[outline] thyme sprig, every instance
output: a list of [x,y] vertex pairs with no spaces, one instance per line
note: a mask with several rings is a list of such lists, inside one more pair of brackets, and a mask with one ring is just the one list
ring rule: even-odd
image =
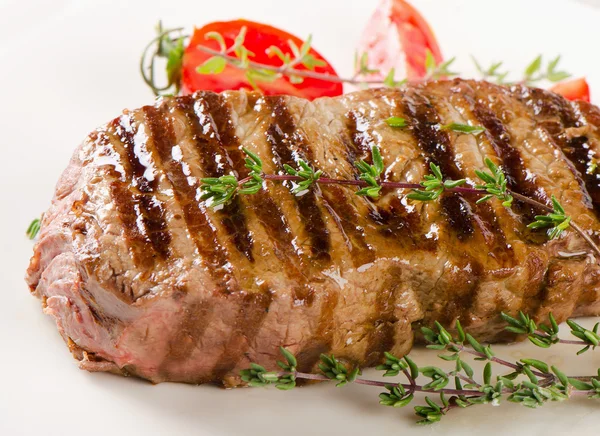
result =
[[[546,213],[546,215],[537,215],[535,221],[527,226],[533,230],[547,228],[548,239],[558,238],[566,229],[571,228],[583,238],[596,254],[600,255],[600,249],[587,233],[573,222],[557,199],[552,195],[552,208],[538,201],[512,191],[507,186],[507,180],[501,168],[492,162],[489,158],[485,158],[485,163],[490,172],[476,170],[475,173],[483,183],[473,187],[461,186],[466,184],[466,179],[450,180],[443,175],[439,166],[432,162],[429,165],[431,173],[425,175],[420,183],[393,182],[381,180],[381,176],[385,170],[379,147],[373,146],[371,150],[372,165],[363,160],[355,163],[359,172],[358,180],[336,179],[324,177],[322,170],[313,168],[306,162],[299,160],[297,169],[289,165],[284,166],[285,174],[267,174],[263,172],[262,162],[259,156],[244,148],[246,155],[246,167],[251,170],[249,176],[239,181],[234,174],[213,178],[203,178],[201,188],[203,194],[201,198],[211,207],[222,207],[237,194],[246,195],[256,194],[264,185],[264,181],[293,181],[292,194],[301,195],[316,184],[323,185],[334,184],[355,186],[359,188],[355,193],[360,196],[379,197],[383,189],[393,189],[410,190],[406,197],[411,200],[424,202],[437,200],[444,192],[454,192],[481,196],[477,204],[495,198],[502,202],[503,207],[511,208],[514,198],[531,205]],[[405,126],[405,120],[398,118],[386,122]],[[457,132],[467,134],[470,133],[461,128]]]
[[544,80],[547,80],[554,83],[561,81],[570,77],[570,74],[564,71],[557,70],[558,64],[560,60],[560,55],[550,61],[544,70],[543,65],[543,59],[542,55],[538,55],[526,68],[524,72],[524,76],[522,83],[526,85],[532,85]]
[[26,231],[26,234],[29,239],[32,240],[36,238],[41,228],[41,219],[39,218],[34,218],[28,227]]
[[552,212],[545,215],[539,215],[535,216],[535,221],[529,224],[527,228],[535,229],[548,228],[547,232],[550,239],[553,239],[557,237],[570,226],[571,217],[566,215],[564,209],[553,194],[551,198],[553,206]]
[[[314,70],[326,64],[311,54],[312,35],[299,47],[289,40],[289,54],[275,46],[271,46],[265,51],[269,56],[280,60],[281,64],[277,66],[253,62],[254,53],[245,46],[246,27],[243,27],[230,47],[227,47],[223,35],[217,32],[208,32],[205,37],[218,43],[219,50],[200,44],[195,48],[211,56],[198,69],[198,74],[221,74],[228,65],[244,71],[246,79],[250,87],[260,90],[261,84],[269,83],[286,76],[291,83],[298,84],[309,78],[330,82],[345,83],[365,88],[374,87],[401,87],[407,82],[406,78],[398,80],[395,76],[395,68],[390,69],[387,73],[371,67],[367,53],[355,53],[355,72],[353,76],[345,78],[325,73],[320,73]],[[140,70],[145,83],[151,88],[155,95],[176,94],[180,90],[184,49],[190,35],[183,34],[183,28],[177,28],[164,30],[160,21],[157,27],[157,36],[145,47],[140,63]],[[534,85],[542,81],[557,82],[570,77],[569,73],[558,69],[559,55],[544,66],[542,55],[535,58],[526,68],[521,79],[515,83]],[[426,73],[423,80],[434,80],[455,77],[460,75],[449,68],[455,61],[454,57],[438,64],[430,50],[426,52],[424,65]],[[503,62],[494,62],[487,68],[483,68],[476,58],[471,57],[482,79],[502,84],[512,84],[507,79],[509,73],[501,70]],[[159,84],[155,73],[157,59],[165,59],[166,84]],[[381,76],[373,78],[373,74]]]
[[407,195],[408,199],[419,201],[432,201],[438,199],[444,191],[453,189],[466,183],[466,179],[452,180],[444,179],[440,167],[433,163],[430,163],[431,174],[424,175],[424,179],[420,184],[425,188],[424,190],[414,189],[411,193]]
[[503,85],[508,85],[517,83],[529,86],[537,85],[541,82],[547,81],[554,83],[559,82],[571,77],[570,73],[558,69],[558,65],[561,57],[557,56],[551,60],[544,67],[543,56],[539,55],[526,66],[519,81],[513,82],[507,80],[509,72],[500,70],[504,62],[494,62],[487,68],[483,68],[479,61],[475,57],[471,56],[473,62],[482,79],[490,81]]
[[[439,421],[452,409],[484,404],[498,405],[503,399],[531,408],[539,407],[550,401],[563,401],[575,396],[586,396],[590,399],[600,399],[600,367],[597,375],[586,377],[570,377],[556,367],[536,359],[521,359],[517,362],[510,362],[497,358],[489,345],[483,345],[463,329],[457,319],[455,337],[438,322],[432,328],[422,327],[422,333],[430,348],[453,353],[437,355],[442,360],[456,362],[453,371],[434,366],[419,367],[408,355],[400,358],[388,352],[384,352],[384,362],[375,369],[383,372],[383,377],[395,377],[402,375],[406,381],[393,383],[363,378],[359,367],[347,364],[334,356],[324,354],[320,355],[319,374],[297,372],[297,360],[290,351],[281,346],[280,350],[286,361],[276,363],[283,371],[268,371],[261,366],[251,362],[250,368],[241,371],[241,379],[251,386],[261,387],[273,384],[280,389],[288,390],[296,386],[296,380],[301,379],[325,381],[332,381],[340,388],[350,383],[385,388],[379,395],[379,405],[397,408],[405,407],[414,401],[417,393],[430,393],[424,399],[425,404],[413,407],[419,424],[431,424]],[[517,318],[502,313],[502,317],[507,323],[506,330],[513,333],[527,332],[534,336],[538,330],[534,320],[520,312]],[[480,376],[476,381],[474,370],[459,356],[463,352],[474,355],[477,359],[487,361]],[[572,334],[590,341],[584,332],[590,332],[569,319]],[[551,313],[549,319],[548,335],[558,334],[558,325]],[[511,372],[494,372],[494,365],[506,368]],[[574,342],[557,340],[569,345]],[[434,400],[433,393],[438,395],[439,400]]]
[[473,62],[482,79],[487,80],[493,81],[499,84],[503,84],[506,83],[506,78],[510,72],[506,71],[501,72],[500,69],[504,63],[502,61],[496,62],[492,62],[488,68],[483,68],[476,58],[474,56],[470,56]]
[[309,166],[305,161],[299,159],[298,164],[301,169],[297,170],[290,166],[291,165],[284,164],[284,168],[287,174],[301,178],[300,180],[292,189],[292,193],[300,195],[305,192],[314,184],[319,180],[323,172],[320,170],[316,171]]
[[475,187],[486,191],[488,195],[485,195],[477,201],[478,204],[489,200],[493,198],[496,198],[501,201],[504,207],[511,207],[513,201],[513,197],[508,191],[506,178],[502,170],[489,158],[485,158],[484,162],[490,171],[489,173],[484,171],[475,170],[476,175],[485,183],[483,184],[479,184]]
[[506,330],[519,334],[527,334],[530,341],[535,345],[542,348],[548,348],[553,345],[559,343],[564,344],[581,345],[585,346],[577,352],[578,355],[596,347],[600,344],[600,336],[598,333],[600,323],[596,323],[591,331],[585,328],[571,319],[566,321],[571,330],[570,333],[580,340],[566,340],[558,338],[559,327],[555,319],[551,313],[549,315],[549,324],[542,323],[538,327],[532,318],[520,312],[518,318],[502,313],[501,316],[509,325]]
[[446,61],[444,61],[438,64],[435,59],[431,51],[428,48],[426,51],[425,64],[426,74],[424,80],[438,80],[438,79],[454,77],[459,75],[459,73],[451,71],[449,68],[455,61],[457,58],[453,57]]
[[374,198],[378,197],[382,188],[379,179],[384,169],[383,161],[378,146],[372,146],[371,149],[373,164],[371,165],[363,160],[360,161],[355,164],[360,173],[359,178],[367,184],[367,186],[357,191],[355,195],[372,197]]
[[[312,36],[310,34],[300,48],[291,39],[288,44],[293,57],[276,46],[271,46],[265,51],[269,56],[278,58],[282,64],[277,66],[256,62],[250,59],[255,55],[244,46],[244,40],[246,28],[242,27],[232,47],[226,47],[224,43],[220,45],[220,50],[215,50],[203,45],[197,45],[197,49],[212,56],[197,68],[197,72],[201,74],[219,74],[228,65],[245,71],[248,83],[256,90],[260,90],[260,82],[269,83],[286,76],[292,84],[302,83],[306,77],[331,82],[346,83],[363,86],[401,86],[405,81],[397,82],[394,78],[394,70],[390,71],[383,80],[377,79],[360,79],[361,75],[370,74],[375,71],[368,68],[368,58],[363,54],[360,59],[358,73],[352,78],[342,78],[329,74],[315,71],[317,67],[326,66],[325,62],[314,57],[311,53]],[[210,37],[224,42],[223,36],[216,33]]]
[[[183,56],[185,48],[184,44],[188,37],[187,35],[183,34],[183,28],[164,29],[160,20],[156,27],[156,35],[144,49],[140,62],[140,72],[144,81],[152,90],[155,95],[176,94],[180,91]],[[158,84],[156,76],[156,62],[161,58],[166,60],[165,68],[167,83],[163,85]]]

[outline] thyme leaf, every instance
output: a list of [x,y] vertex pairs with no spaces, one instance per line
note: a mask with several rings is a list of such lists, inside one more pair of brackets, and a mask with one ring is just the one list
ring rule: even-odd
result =
[[466,179],[456,180],[444,180],[440,167],[431,162],[430,165],[431,174],[426,175],[422,178],[424,179],[420,184],[426,189],[422,190],[414,189],[411,193],[407,195],[407,198],[418,201],[433,201],[440,197],[443,192],[447,189],[452,189],[457,187],[466,183]]
[[[276,362],[281,371],[273,372],[255,363],[240,372],[241,379],[250,386],[259,387],[273,385],[282,390],[295,388],[297,379],[332,381],[338,388],[352,383],[383,388],[379,395],[379,404],[388,407],[401,408],[413,403],[418,393],[426,393],[423,399],[424,403],[415,405],[414,409],[418,424],[430,424],[440,421],[452,409],[487,404],[497,405],[503,400],[517,403],[530,408],[536,408],[552,401],[563,401],[574,396],[585,396],[590,399],[600,399],[600,367],[597,376],[583,377],[570,377],[556,367],[537,359],[525,358],[513,363],[494,356],[489,345],[485,346],[464,330],[457,319],[454,327],[455,335],[437,321],[432,327],[422,327],[425,340],[431,345],[455,353],[451,355],[438,355],[444,361],[456,361],[455,369],[451,371],[432,365],[419,368],[409,356],[400,358],[388,352],[384,353],[384,362],[376,368],[386,377],[404,377],[404,381],[385,382],[362,378],[360,368],[344,363],[333,355],[321,354],[318,374],[302,373],[297,370],[297,360],[289,350],[279,347],[285,361]],[[501,314],[507,329],[518,329],[534,335],[539,330],[532,318],[521,312],[516,316]],[[463,352],[487,361],[478,381],[469,365],[459,356]],[[590,331],[568,319],[571,330],[592,343],[597,342],[597,326]],[[554,317],[550,313],[548,329],[558,334],[558,326]],[[495,368],[507,368],[513,372],[495,375]],[[439,394],[439,399],[430,395],[433,391]],[[419,376],[427,380],[420,385]]]
[[36,218],[32,220],[32,221],[29,225],[26,231],[26,234],[29,239],[32,240],[36,238],[41,228],[41,220],[40,218]]
[[560,236],[570,225],[571,217],[566,215],[564,209],[554,195],[551,197],[553,206],[553,212],[546,215],[539,215],[535,216],[535,221],[529,224],[527,228],[535,229],[548,228],[548,239],[554,239]]
[[356,166],[360,173],[359,177],[362,181],[366,182],[367,186],[357,191],[355,195],[364,196],[368,196],[374,198],[378,197],[382,188],[379,182],[379,178],[384,169],[383,162],[378,146],[372,146],[371,151],[373,162],[372,166],[363,160],[355,163]]
[[486,128],[482,126],[474,126],[466,124],[456,123],[448,123],[450,124],[441,125],[442,130],[447,130],[459,133],[467,134],[471,134],[476,136],[486,131]]

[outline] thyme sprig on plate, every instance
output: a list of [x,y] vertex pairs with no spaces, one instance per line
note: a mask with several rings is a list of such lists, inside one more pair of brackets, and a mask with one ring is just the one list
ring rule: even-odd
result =
[[[294,388],[298,379],[314,380],[334,382],[338,388],[352,383],[386,389],[378,395],[382,406],[401,408],[413,403],[416,393],[429,393],[424,398],[424,404],[413,406],[419,424],[430,424],[440,421],[450,410],[484,404],[498,405],[504,399],[533,409],[551,401],[562,401],[575,396],[585,396],[591,399],[600,399],[600,367],[597,375],[569,377],[557,367],[536,359],[524,358],[516,362],[510,362],[496,357],[491,346],[482,344],[464,330],[457,320],[454,335],[437,322],[432,328],[422,327],[422,333],[430,349],[446,352],[438,355],[441,360],[454,363],[453,370],[434,366],[419,367],[410,356],[398,357],[385,351],[383,361],[375,370],[383,371],[383,377],[396,377],[402,375],[405,380],[392,382],[363,378],[359,367],[351,365],[331,355],[324,354],[320,355],[319,374],[305,373],[297,371],[297,360],[288,349],[279,348],[285,360],[277,362],[282,371],[269,371],[262,366],[253,363],[240,374],[243,381],[254,387],[263,387],[271,384],[282,390],[288,390]],[[529,316],[521,313],[516,318],[502,313],[502,317],[507,323],[506,330],[517,334],[526,333],[533,337],[544,339],[541,343],[531,342],[544,348],[548,345],[545,340],[558,334],[559,328],[553,316],[549,313],[549,324],[540,324],[541,332]],[[598,343],[598,335],[569,320],[572,334],[583,341],[570,341],[553,338],[550,343]],[[463,352],[472,355],[476,360],[487,361],[480,376],[476,377],[475,372],[461,356]],[[501,372],[494,368],[506,368]]]

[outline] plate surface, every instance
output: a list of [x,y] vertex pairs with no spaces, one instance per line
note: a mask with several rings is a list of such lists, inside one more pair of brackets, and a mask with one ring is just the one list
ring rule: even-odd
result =
[[[160,17],[167,26],[192,26],[214,20],[245,17],[277,25],[301,36],[313,33],[315,46],[344,74],[351,71],[354,47],[364,23],[377,2],[364,0],[333,0],[273,1],[266,0],[174,1],[0,0],[0,81],[3,85],[0,145],[4,163],[0,178],[5,200],[0,217],[0,261],[4,285],[0,294],[0,373],[4,376],[0,396],[0,434],[5,435],[185,435],[304,435],[308,434],[381,435],[413,431],[417,434],[582,434],[597,434],[600,418],[599,403],[578,399],[533,410],[504,402],[500,407],[482,406],[452,412],[442,423],[428,428],[415,427],[411,409],[399,410],[377,406],[379,389],[355,386],[338,389],[321,384],[284,393],[275,390],[247,389],[228,391],[208,386],[197,387],[173,384],[152,385],[137,380],[79,371],[49,318],[41,314],[40,303],[29,295],[22,278],[32,249],[22,232],[28,223],[48,206],[57,178],[66,165],[73,149],[90,130],[117,115],[124,108],[134,108],[153,101],[138,75],[139,50],[153,37],[153,26]],[[587,4],[556,0],[451,1],[413,0],[430,21],[447,56],[457,56],[456,70],[473,73],[469,55],[474,54],[485,63],[503,59],[511,70],[520,71],[536,54],[563,55],[563,66],[577,76],[587,76],[593,93],[600,92],[600,61],[592,46],[600,40],[600,11]],[[573,360],[575,349],[559,347],[544,351],[523,344],[498,348],[499,353],[510,359],[540,356],[574,375],[594,373],[600,364],[600,351]],[[436,362],[433,352],[417,349],[412,353],[422,366]]]

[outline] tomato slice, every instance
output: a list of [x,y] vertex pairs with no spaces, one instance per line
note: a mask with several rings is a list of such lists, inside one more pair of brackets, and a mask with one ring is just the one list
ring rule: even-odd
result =
[[580,78],[559,83],[550,88],[550,90],[556,93],[561,95],[569,100],[580,100],[590,102],[590,93],[589,86],[585,78]]
[[359,47],[359,53],[366,52],[369,59],[369,66],[374,69],[378,69],[384,74],[394,67],[397,78],[405,77],[411,80],[418,80],[424,78],[427,72],[425,65],[427,51],[431,52],[438,65],[444,60],[436,39],[429,25],[422,15],[412,6],[404,0],[382,0],[375,12],[371,17],[364,31]]
[[[302,47],[303,41],[291,34],[275,27],[246,20],[237,20],[225,22],[214,22],[195,30],[183,56],[182,85],[182,93],[192,93],[199,90],[211,90],[217,92],[227,90],[252,89],[245,76],[245,71],[228,64],[220,74],[201,74],[196,71],[197,67],[203,64],[211,55],[196,49],[199,44],[215,50],[219,50],[219,43],[212,39],[206,39],[206,33],[211,32],[217,32],[223,35],[227,47],[232,46],[236,37],[244,25],[247,29],[244,46],[255,55],[250,58],[251,61],[279,67],[283,62],[277,57],[270,57],[266,52],[271,45],[277,47],[285,54],[289,54],[294,57],[288,41],[292,41],[298,47]],[[334,96],[341,95],[343,91],[342,83],[326,81],[312,78],[306,78],[300,83],[291,83],[289,77],[283,77],[271,82],[260,82],[259,86],[264,94],[269,95],[287,94],[312,99],[324,96]],[[337,77],[336,71],[318,52],[311,48],[309,53],[318,60],[324,61],[327,65],[314,67],[315,72],[331,75]],[[302,70],[308,70],[305,66],[300,64],[294,68]]]

